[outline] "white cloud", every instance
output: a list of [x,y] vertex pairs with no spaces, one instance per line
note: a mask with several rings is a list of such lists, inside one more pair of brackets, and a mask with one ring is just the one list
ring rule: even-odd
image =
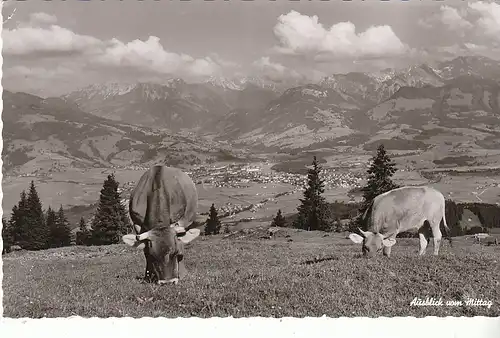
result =
[[421,26],[438,31],[444,27],[457,38],[446,46],[440,46],[439,50],[433,52],[434,56],[443,56],[450,57],[460,55],[482,55],[498,59],[498,54],[500,38],[500,5],[493,2],[476,1],[463,6],[453,7],[445,5],[441,6],[439,12],[424,19],[420,19],[418,22]]
[[418,20],[418,23],[423,27],[431,29],[440,29],[439,25],[444,26],[450,31],[457,34],[463,39],[466,35],[469,40],[485,39],[500,41],[500,4],[493,2],[476,1],[468,3],[466,7],[457,8],[446,5],[441,6],[439,12],[426,18]]
[[267,56],[259,59],[252,64],[255,70],[260,73],[260,75],[268,79],[279,82],[281,81],[300,80],[304,80],[305,76],[301,74],[296,71],[286,67],[279,63],[273,62]]
[[209,55],[210,59],[214,60],[214,62],[227,69],[233,68],[231,69],[237,69],[241,68],[241,65],[235,62],[227,60],[221,57],[216,53],[210,53]]
[[362,32],[356,34],[356,29],[354,24],[350,22],[342,22],[332,25],[329,29],[325,29],[322,24],[318,22],[318,16],[315,15],[311,17],[292,10],[288,14],[282,15],[278,18],[278,22],[274,28],[274,34],[278,38],[280,45],[275,49],[283,54],[300,55],[317,55],[326,53],[334,57],[344,58],[349,57],[379,57],[399,55],[408,52],[408,47],[396,36],[391,27],[386,25],[380,26],[373,26]]
[[272,70],[272,71],[277,73],[284,74],[288,69],[282,65],[281,64],[272,62],[269,57],[263,57],[253,63],[255,66],[261,69],[267,69]]
[[223,60],[215,54],[207,57],[195,58],[186,54],[169,52],[162,46],[158,37],[152,35],[145,41],[138,39],[128,42],[113,39],[106,41],[90,36],[78,34],[66,28],[52,24],[48,26],[40,26],[41,23],[48,24],[58,19],[45,13],[35,13],[30,16],[30,21],[21,24],[18,28],[10,29],[4,29],[2,35],[4,46],[3,52],[5,56],[25,56],[42,60],[46,57],[63,56],[70,54],[72,58],[78,56],[83,57],[82,62],[93,66],[113,68],[122,67],[126,69],[133,69],[137,71],[171,75],[195,79],[216,75],[221,72],[222,68],[236,67],[237,65],[229,61]]
[[68,29],[56,25],[52,25],[48,28],[32,27],[21,27],[13,29],[4,29],[2,34],[3,42],[3,51],[5,55],[27,55],[37,53],[85,53],[94,50],[102,45],[102,41],[96,38],[89,36],[76,34]]
[[466,19],[468,12],[464,8],[460,9],[446,5],[442,5],[439,10],[439,12],[429,16],[429,17],[419,19],[418,24],[423,27],[429,29],[440,29],[440,26],[445,26],[449,30],[458,35],[464,38],[465,32],[473,28],[473,24]]
[[481,1],[477,1],[479,2],[469,3],[468,7],[481,16],[476,23],[477,29],[479,31],[491,38],[495,40],[500,41],[500,4],[495,3],[493,2],[489,3]]
[[43,12],[36,12],[38,13],[34,13],[30,14],[30,24],[32,25],[45,24],[55,24],[57,21],[57,17]]
[[441,20],[448,28],[452,30],[456,30],[469,29],[473,27],[471,23],[464,18],[464,12],[460,13],[458,9],[445,5],[441,6]]
[[221,67],[209,57],[196,59],[186,54],[179,54],[166,51],[161,44],[159,38],[155,36],[151,36],[145,41],[137,39],[127,43],[113,38],[110,42],[98,57],[96,57],[96,61],[102,65],[118,67],[122,66],[131,67],[142,70],[166,74],[173,74],[189,76],[200,76],[204,77],[214,75]]

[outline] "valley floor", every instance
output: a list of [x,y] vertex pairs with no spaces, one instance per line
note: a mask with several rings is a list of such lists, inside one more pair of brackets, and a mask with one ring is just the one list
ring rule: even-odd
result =
[[[84,170],[76,169],[53,173],[49,176],[34,177],[30,176],[4,176],[2,184],[3,197],[2,204],[5,216],[9,217],[13,206],[18,203],[21,191],[28,189],[31,179],[35,182],[36,187],[44,207],[58,208],[61,204],[65,209],[74,206],[87,206],[97,202],[102,185],[108,174],[113,172],[121,186],[126,186],[131,190],[145,170],[92,168]],[[244,187],[232,187],[225,184],[197,184],[199,199],[199,212],[207,212],[213,202],[217,208],[231,204],[243,207],[259,203],[266,199],[271,199],[257,210],[242,212],[237,218],[272,218],[280,208],[284,214],[295,212],[301,196],[301,187],[275,179],[274,182],[261,183],[251,182]],[[452,170],[469,170],[464,174],[457,174],[442,172],[433,173],[429,168],[427,175],[441,176],[439,180],[421,177],[423,172],[400,170],[393,177],[398,185],[417,185],[428,184],[436,188],[444,194],[445,198],[460,202],[498,203],[500,196],[500,172],[498,168],[494,173],[472,172],[472,167],[456,167]],[[355,168],[351,169],[339,168],[334,165],[348,160],[338,155],[333,161],[330,157],[325,167],[333,170],[338,179],[332,178],[332,186],[326,187],[324,194],[328,202],[347,201],[361,198],[348,194],[352,187],[352,177],[362,177],[365,169]],[[263,177],[273,174],[280,175],[260,163],[256,163],[260,168],[259,175]],[[356,163],[359,159],[355,157],[349,157],[348,165],[352,166],[352,162]],[[72,226],[76,226],[81,216],[89,215],[78,215],[72,222]],[[214,175],[215,170],[208,170],[204,178]],[[124,199],[129,198],[129,190],[121,194]],[[343,185],[344,180],[348,182],[351,186]],[[282,194],[287,191],[291,194]],[[277,194],[281,195],[274,199]]]
[[[425,257],[417,257],[418,239],[398,239],[390,259],[381,256],[371,260],[361,257],[360,248],[342,235],[282,229],[272,239],[262,239],[258,233],[245,231],[233,234],[198,238],[187,248],[186,263],[189,274],[176,286],[160,286],[141,283],[136,277],[143,275],[145,264],[143,253],[121,244],[98,247],[71,247],[34,252],[19,251],[4,255],[3,303],[5,317],[63,317],[75,315],[86,317],[132,316],[199,317],[246,317],[251,316],[282,317],[327,316],[331,317],[380,316],[500,316],[500,246],[480,246],[462,238],[456,238],[453,247],[443,240],[440,256],[433,258],[431,244]],[[433,297],[442,301],[476,299],[493,302],[491,307],[466,305],[456,306],[409,306],[415,297],[422,299]]]

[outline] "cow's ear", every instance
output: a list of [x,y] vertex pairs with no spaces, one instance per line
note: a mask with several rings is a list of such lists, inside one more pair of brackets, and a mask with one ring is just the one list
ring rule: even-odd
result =
[[187,231],[185,235],[181,237],[179,237],[179,240],[185,244],[189,243],[200,235],[200,229],[198,229],[194,228],[196,229],[191,229]]
[[349,236],[349,239],[351,239],[351,241],[357,244],[359,244],[363,242],[363,237],[357,234],[353,233],[352,232]]
[[185,235],[186,233],[186,229],[184,227],[180,226],[172,226],[173,229],[177,236],[181,237]]
[[145,246],[144,241],[139,241],[137,240],[137,236],[133,234],[127,234],[122,237],[122,241],[126,244],[132,247],[135,247],[139,249],[144,249]]
[[391,237],[392,238],[387,238],[382,240],[382,244],[386,247],[392,247],[395,243],[396,245],[396,239]]

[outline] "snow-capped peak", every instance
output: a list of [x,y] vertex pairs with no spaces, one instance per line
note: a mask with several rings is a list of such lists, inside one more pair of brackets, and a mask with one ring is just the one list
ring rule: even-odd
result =
[[240,81],[236,81],[232,80],[222,77],[214,77],[212,76],[205,82],[212,85],[216,87],[219,87],[225,89],[236,90],[240,90],[244,89],[244,87]]

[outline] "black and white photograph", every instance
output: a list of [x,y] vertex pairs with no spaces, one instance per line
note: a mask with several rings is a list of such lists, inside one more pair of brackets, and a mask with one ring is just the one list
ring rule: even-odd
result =
[[306,1],[272,0],[186,1],[92,0],[68,1],[2,1],[2,123],[2,208],[3,316],[7,318],[144,318],[195,318],[416,317],[500,317],[500,1]]

